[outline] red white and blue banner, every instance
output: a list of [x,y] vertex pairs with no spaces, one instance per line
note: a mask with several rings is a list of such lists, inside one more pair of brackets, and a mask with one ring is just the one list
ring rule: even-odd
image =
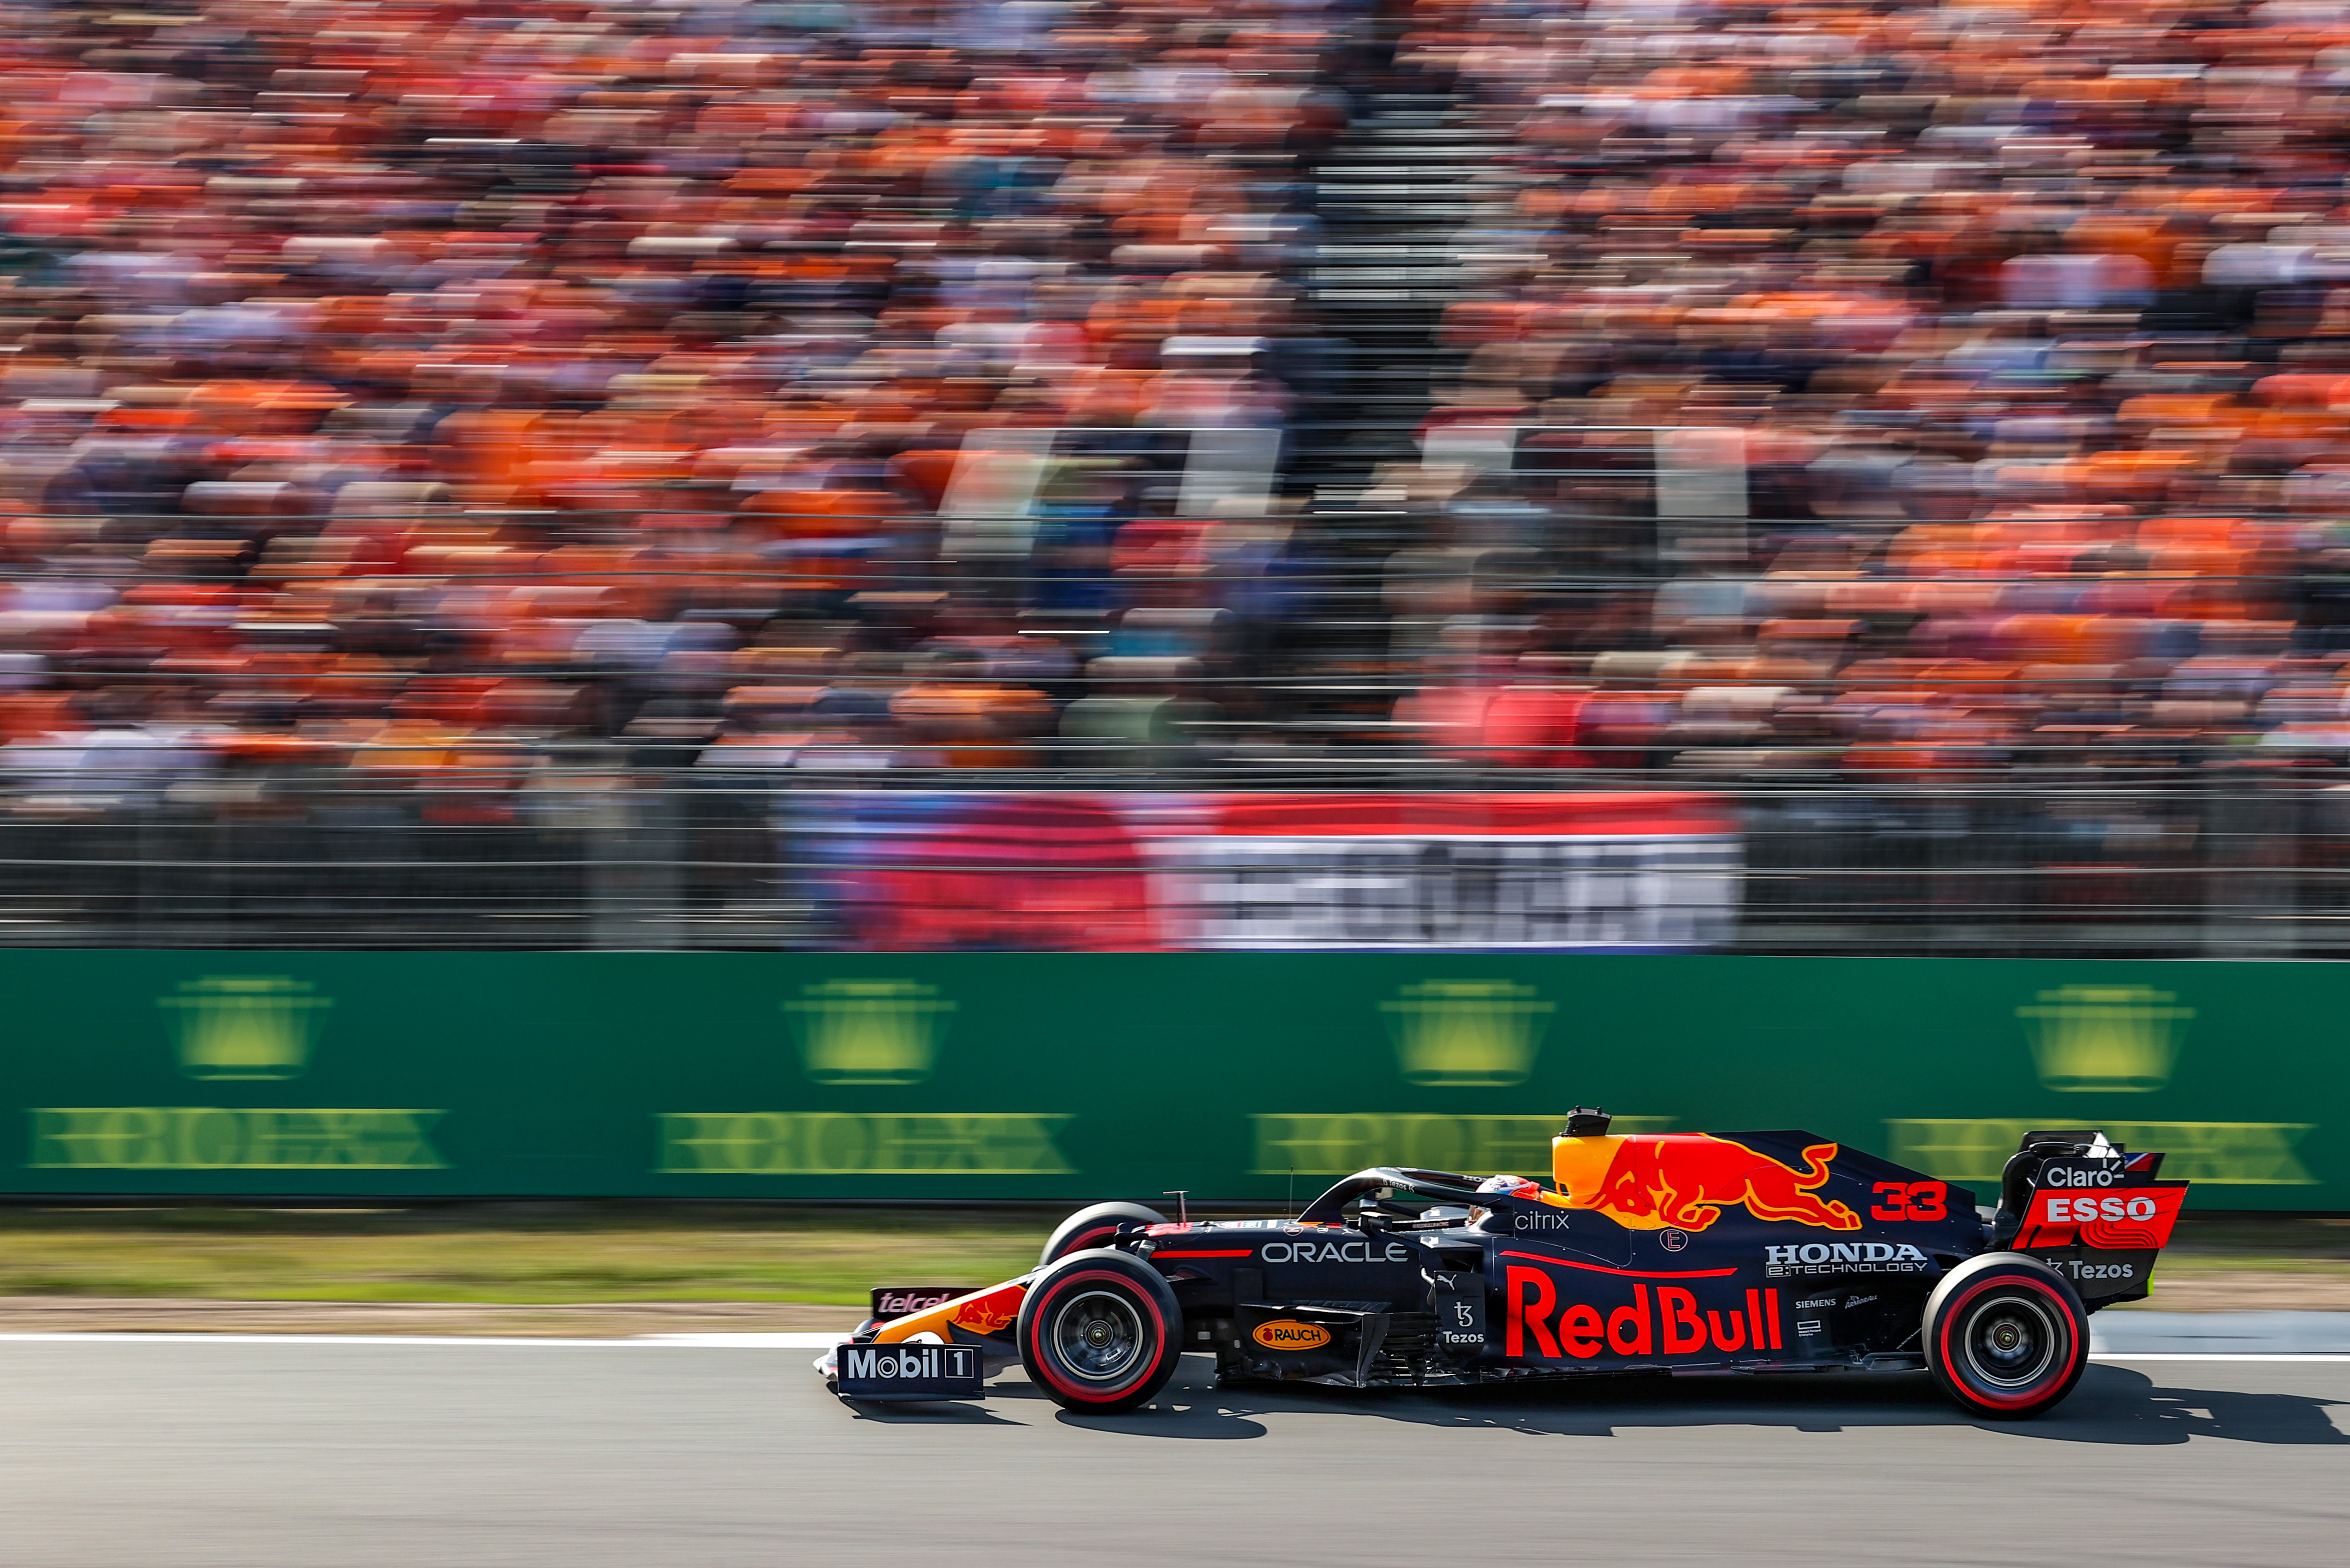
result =
[[1568,794],[1112,793],[874,791],[795,793],[796,860],[813,871],[806,888],[829,919],[843,947],[880,950],[1347,950],[1679,952],[1716,949],[1731,940],[1739,900],[1742,843],[1734,805],[1724,797],[1689,792]]

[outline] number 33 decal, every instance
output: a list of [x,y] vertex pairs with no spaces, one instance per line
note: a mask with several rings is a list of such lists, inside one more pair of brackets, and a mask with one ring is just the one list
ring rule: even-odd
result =
[[1947,1184],[1939,1181],[1908,1183],[1885,1181],[1873,1184],[1878,1200],[1870,1210],[1870,1218],[1880,1220],[1938,1220],[1946,1218]]

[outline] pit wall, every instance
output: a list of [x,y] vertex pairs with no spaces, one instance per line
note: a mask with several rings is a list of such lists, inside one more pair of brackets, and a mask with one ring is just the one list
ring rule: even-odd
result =
[[0,954],[8,1009],[0,1074],[0,1189],[17,1193],[1089,1200],[1186,1189],[1201,1199],[1302,1200],[1336,1176],[1373,1163],[1546,1175],[1549,1139],[1573,1105],[1605,1106],[1621,1131],[1803,1127],[1992,1194],[2000,1165],[2026,1128],[2097,1127],[2133,1147],[2163,1148],[2202,1209],[2350,1210],[2350,967],[2319,964],[1399,954],[753,954],[21,951]]

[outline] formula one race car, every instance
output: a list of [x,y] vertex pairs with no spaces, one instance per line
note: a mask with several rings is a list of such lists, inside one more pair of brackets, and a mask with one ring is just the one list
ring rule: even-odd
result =
[[1982,1417],[2033,1417],[2062,1401],[2084,1371],[2090,1311],[2147,1295],[2151,1268],[2182,1207],[2187,1182],[2157,1180],[2162,1154],[2129,1152],[2094,1131],[2033,1131],[2005,1165],[1997,1210],[1978,1209],[1967,1190],[1801,1132],[1610,1136],[1604,1113],[1576,1111],[1554,1143],[1554,1183],[1378,1167],[1340,1180],[1293,1219],[1170,1222],[1139,1204],[1100,1203],[1063,1221],[1031,1274],[980,1291],[877,1290],[874,1317],[816,1365],[847,1400],[978,1398],[986,1376],[1017,1361],[1049,1397],[1071,1410],[1112,1414],[1142,1405],[1165,1384],[1183,1351],[1214,1355],[1221,1379],[1413,1387],[1621,1374],[1928,1369],[1957,1404]]

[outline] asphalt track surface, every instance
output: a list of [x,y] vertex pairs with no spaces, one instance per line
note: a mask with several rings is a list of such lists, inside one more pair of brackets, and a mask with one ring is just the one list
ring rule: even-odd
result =
[[2093,1366],[2069,1404],[2037,1423],[1979,1424],[1944,1405],[1922,1376],[1690,1379],[1392,1396],[1215,1387],[1194,1360],[1151,1410],[1114,1419],[1070,1417],[1008,1373],[985,1404],[853,1411],[824,1393],[804,1349],[524,1342],[216,1341],[113,1337],[0,1343],[0,1563],[29,1568],[689,1568],[815,1564],[1330,1564],[1643,1563],[2337,1565],[2350,1558],[2350,1360],[2114,1359]]

